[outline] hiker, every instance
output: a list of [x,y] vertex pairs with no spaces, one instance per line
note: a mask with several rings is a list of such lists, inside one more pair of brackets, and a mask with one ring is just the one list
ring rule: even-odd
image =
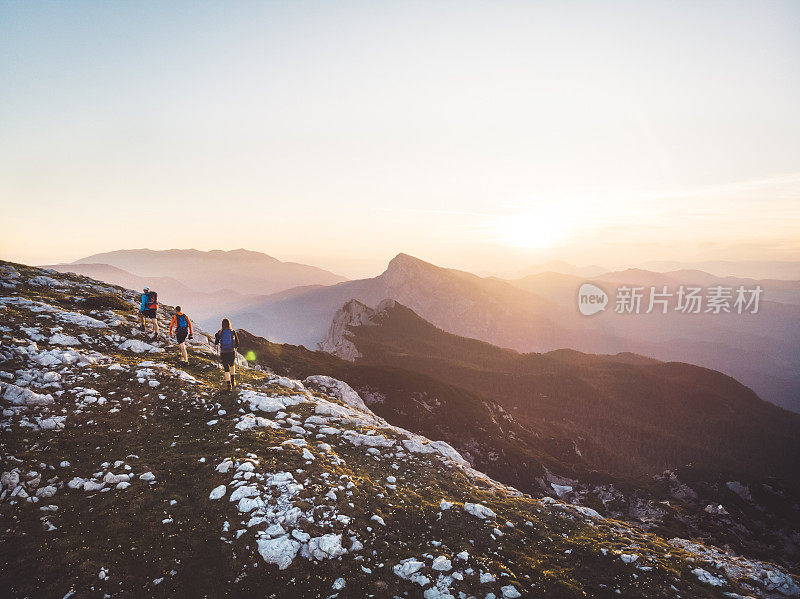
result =
[[231,330],[230,321],[226,318],[222,320],[220,331],[216,332],[214,345],[219,347],[219,354],[224,373],[225,380],[227,384],[227,390],[231,391],[236,384],[235,379],[235,370],[236,350],[240,344],[235,330]]
[[144,287],[141,299],[140,315],[141,317],[141,327],[145,333],[147,330],[146,319],[152,319],[154,324],[154,338],[158,337],[158,329],[157,310],[158,306],[157,299],[157,292],[149,290],[149,287]]
[[193,329],[192,324],[188,316],[183,313],[180,306],[177,306],[173,315],[169,331],[170,337],[174,332],[181,356],[181,363],[188,366],[189,362],[185,342],[188,336],[189,340],[193,338]]

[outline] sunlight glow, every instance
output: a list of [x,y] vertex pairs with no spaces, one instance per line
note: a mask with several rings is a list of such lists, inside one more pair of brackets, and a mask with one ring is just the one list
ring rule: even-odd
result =
[[505,216],[498,219],[495,228],[497,239],[502,244],[520,248],[537,249],[552,247],[565,240],[568,232],[568,223],[562,216],[546,213],[524,213]]

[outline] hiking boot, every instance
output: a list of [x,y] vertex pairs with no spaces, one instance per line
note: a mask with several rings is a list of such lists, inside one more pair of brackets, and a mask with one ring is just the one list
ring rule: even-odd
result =
[[232,391],[232,385],[231,381],[226,381],[227,385],[227,391],[230,392]]

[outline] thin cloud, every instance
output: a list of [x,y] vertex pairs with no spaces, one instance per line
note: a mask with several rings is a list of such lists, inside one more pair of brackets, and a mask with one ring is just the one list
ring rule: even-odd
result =
[[465,211],[442,209],[426,209],[404,208],[381,208],[378,210],[385,212],[394,212],[413,213],[432,214],[453,215],[462,216],[492,217],[497,215],[496,213]]
[[681,190],[667,190],[659,192],[652,192],[647,195],[653,199],[675,199],[705,196],[729,196],[749,192],[755,192],[783,187],[788,187],[796,193],[800,193],[800,173],[792,173],[790,174],[768,178],[750,180],[728,183],[703,186]]

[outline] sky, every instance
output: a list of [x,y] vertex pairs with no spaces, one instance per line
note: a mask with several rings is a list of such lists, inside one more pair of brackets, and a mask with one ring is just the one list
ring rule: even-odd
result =
[[610,266],[653,260],[800,260],[800,3],[795,1],[501,2],[0,2],[0,258],[37,264],[71,261],[90,254],[124,248],[250,249],[327,268],[349,277],[373,275],[401,250],[439,264],[485,273],[504,272],[551,259]]

